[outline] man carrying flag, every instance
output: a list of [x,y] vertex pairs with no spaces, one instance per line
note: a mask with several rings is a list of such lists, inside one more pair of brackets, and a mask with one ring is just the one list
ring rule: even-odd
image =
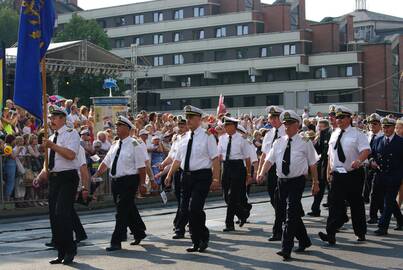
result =
[[[72,217],[74,200],[79,180],[77,172],[77,166],[75,160],[78,153],[80,139],[77,132],[66,127],[65,123],[67,114],[64,110],[52,107],[51,114],[51,127],[54,132],[50,139],[43,139],[43,145],[48,148],[49,160],[46,159],[44,168],[38,177],[34,181],[34,185],[38,184],[38,179],[49,181],[49,211],[50,221],[56,248],[58,252],[58,257],[49,263],[54,264],[71,264],[76,254],[76,246],[73,240],[73,226]],[[23,108],[38,119],[43,118],[45,128],[47,132],[47,125],[46,92],[46,71],[44,58],[53,34],[55,22],[55,12],[52,0],[23,0],[21,5],[15,85],[14,98],[15,104]],[[40,66],[42,66],[42,82],[41,77]]]

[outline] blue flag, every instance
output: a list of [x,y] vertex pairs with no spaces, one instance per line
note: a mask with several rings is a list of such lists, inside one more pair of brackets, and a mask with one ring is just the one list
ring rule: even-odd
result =
[[17,59],[15,80],[14,99],[15,104],[21,107],[37,118],[42,120],[42,85],[40,73],[40,62],[45,55],[53,35],[56,15],[53,4],[53,0],[23,0],[21,6],[19,30]]

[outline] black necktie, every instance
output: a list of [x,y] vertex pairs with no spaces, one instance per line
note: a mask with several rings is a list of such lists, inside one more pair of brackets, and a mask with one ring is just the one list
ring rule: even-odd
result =
[[390,141],[390,139],[388,138],[386,138],[386,146],[389,145]]
[[229,139],[226,152],[226,161],[230,160],[231,147],[232,141],[232,137],[230,134]]
[[188,142],[186,155],[185,159],[184,170],[185,172],[189,172],[189,168],[190,160],[191,153],[193,140],[194,133],[192,130],[190,138]]
[[[49,158],[48,169],[51,170],[54,168],[55,162],[55,151],[51,149],[49,156]],[[58,132],[55,132],[55,135],[53,139],[53,143],[57,143]]]
[[372,136],[370,142],[370,146],[372,147],[374,140],[376,136],[376,134],[372,134]]
[[283,174],[287,176],[289,174],[290,170],[290,166],[291,148],[291,143],[292,139],[290,138],[289,137],[286,149],[284,153],[283,159],[282,170]]
[[276,128],[275,134],[273,139],[272,143],[273,145],[274,141],[278,138],[278,129]]
[[341,143],[341,139],[345,131],[346,130],[341,130],[340,134],[339,135],[336,143],[334,147],[334,150],[338,149],[337,150],[338,157],[340,161],[340,162],[344,163],[346,160],[346,159]]
[[122,140],[119,141],[119,146],[114,159],[112,166],[111,172],[112,176],[115,176],[116,175],[116,171],[118,159],[120,154],[122,144]]

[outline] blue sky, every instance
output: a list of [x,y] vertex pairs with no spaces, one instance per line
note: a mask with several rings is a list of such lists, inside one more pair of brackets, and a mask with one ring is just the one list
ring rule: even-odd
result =
[[[355,9],[355,0],[306,0],[307,18],[311,20],[320,20],[324,17],[332,16],[333,17],[342,15],[350,12]],[[403,0],[367,0],[367,9],[376,12],[383,13],[399,17],[403,17]],[[138,2],[143,2],[148,0],[79,0],[79,5],[84,9],[91,9]],[[265,3],[271,3],[275,0],[261,0]]]

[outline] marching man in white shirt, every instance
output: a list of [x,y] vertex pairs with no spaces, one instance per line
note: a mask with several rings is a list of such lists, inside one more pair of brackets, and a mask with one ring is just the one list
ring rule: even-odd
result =
[[286,135],[275,141],[268,155],[267,155],[258,177],[258,182],[262,182],[265,173],[276,163],[276,173],[278,177],[279,193],[279,207],[286,209],[286,220],[282,238],[282,249],[277,254],[281,256],[286,260],[290,259],[295,237],[299,240],[299,247],[294,251],[298,252],[302,252],[308,247],[312,245],[301,217],[301,200],[305,185],[305,175],[308,175],[308,170],[310,170],[312,177],[312,193],[316,194],[319,190],[316,165],[318,157],[311,141],[303,138],[298,134],[301,118],[293,111],[287,110],[281,113],[280,118],[281,122],[284,123]]
[[219,182],[220,166],[218,156],[216,141],[214,137],[201,127],[201,119],[203,112],[197,108],[189,105],[184,107],[184,113],[186,117],[189,130],[181,141],[179,145],[175,160],[165,180],[166,185],[170,187],[174,173],[180,168],[183,170],[182,178],[183,186],[182,200],[190,203],[181,205],[182,213],[189,215],[189,226],[192,233],[192,237],[193,247],[187,249],[187,252],[203,252],[207,249],[209,240],[209,231],[206,225],[206,215],[204,211],[205,200],[209,192],[212,180]]
[[131,130],[135,126],[126,118],[120,115],[116,124],[117,135],[120,139],[113,144],[97,171],[93,177],[96,178],[106,172],[109,167],[110,171],[110,176],[112,179],[112,191],[117,210],[115,227],[111,241],[110,246],[106,248],[106,251],[113,251],[121,249],[121,242],[126,238],[127,226],[134,228],[134,237],[135,241],[130,245],[138,245],[146,236],[146,227],[139,213],[134,201],[134,197],[138,189],[139,183],[144,182],[146,172],[145,167],[145,163],[146,159],[144,151],[137,140],[129,136]]

